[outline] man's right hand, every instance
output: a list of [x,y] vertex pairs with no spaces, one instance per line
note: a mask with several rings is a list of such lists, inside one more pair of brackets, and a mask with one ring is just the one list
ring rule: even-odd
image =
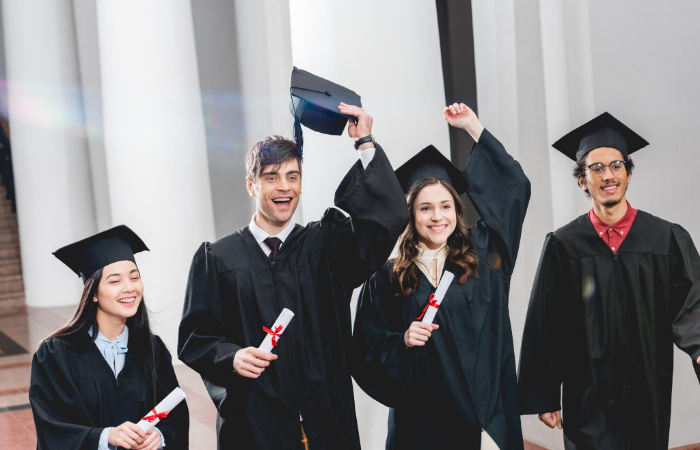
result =
[[112,446],[125,448],[126,449],[132,449],[143,443],[146,437],[146,433],[137,425],[128,421],[116,427],[111,428],[108,433],[108,444]]
[[236,352],[233,362],[233,368],[235,372],[244,377],[253,378],[259,377],[271,361],[275,360],[279,357],[273,353],[269,353],[254,347],[247,347]]
[[543,423],[553,429],[553,428],[558,427],[556,428],[562,429],[561,411],[556,411],[556,412],[540,414],[538,417]]

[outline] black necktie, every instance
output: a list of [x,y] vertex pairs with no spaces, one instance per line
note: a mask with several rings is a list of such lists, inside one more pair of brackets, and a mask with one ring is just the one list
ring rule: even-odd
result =
[[269,259],[274,262],[275,257],[278,252],[282,242],[279,238],[275,237],[267,237],[263,242],[269,247],[271,251],[269,255]]

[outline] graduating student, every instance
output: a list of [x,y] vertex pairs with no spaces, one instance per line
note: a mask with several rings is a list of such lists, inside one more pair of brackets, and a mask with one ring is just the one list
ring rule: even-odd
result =
[[[399,241],[398,254],[365,283],[358,302],[353,339],[353,375],[360,387],[376,400],[390,407],[387,449],[438,449],[458,447],[465,449],[523,449],[523,443],[516,393],[516,371],[508,305],[509,285],[519,247],[522,226],[530,196],[530,183],[519,165],[489,131],[485,130],[472,110],[462,103],[445,108],[445,118],[453,126],[467,130],[476,143],[462,173],[432,146],[427,147],[396,171],[407,197],[410,222]],[[446,269],[456,276],[450,285],[431,325],[420,321]],[[466,191],[481,217],[472,230],[466,227],[460,194]]]
[[[608,113],[604,113],[561,138],[553,146],[576,162],[574,173],[579,185],[592,200],[592,210],[547,236],[531,295],[522,344],[519,373],[519,400],[522,414],[537,414],[547,426],[563,428],[566,450],[602,449],[668,449],[674,344],[691,356],[696,373],[700,380],[700,257],[689,234],[680,226],[633,208],[625,198],[634,165],[629,155],[649,144],[643,138]],[[559,402],[563,384],[563,405]]]
[[33,356],[29,396],[36,428],[38,449],[70,449],[105,450],[117,448],[150,450],[166,447],[170,449],[188,449],[189,417],[188,409],[184,400],[146,434],[136,424],[178,385],[170,354],[161,339],[150,331],[148,313],[143,298],[143,283],[133,255],[148,249],[141,239],[126,226],[121,225],[57,250],[54,255],[81,277],[84,284],[83,293],[76,311],[69,324],[49,336],[40,346]]
[[[352,166],[335,193],[335,204],[349,215],[330,207],[320,219],[303,226],[292,220],[302,190],[302,151],[297,142],[278,137],[267,138],[250,148],[246,158],[248,192],[255,199],[256,209],[250,224],[215,242],[205,242],[195,253],[191,268],[179,336],[179,358],[200,373],[218,412],[217,425],[219,448],[272,449],[360,449],[348,357],[351,337],[350,293],[386,261],[407,221],[402,191],[384,151],[371,139],[372,119],[362,108],[346,104],[360,99],[343,88],[304,72],[300,81],[306,102],[292,101],[297,120],[325,132],[342,130],[349,121],[348,135],[357,139],[355,146],[361,160]],[[271,327],[284,307],[295,313],[271,354],[257,348],[268,334],[263,327]]]

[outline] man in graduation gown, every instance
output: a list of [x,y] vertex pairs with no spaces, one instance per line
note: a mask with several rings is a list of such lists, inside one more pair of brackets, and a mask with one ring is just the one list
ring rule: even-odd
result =
[[[330,207],[320,219],[302,226],[291,220],[301,192],[301,152],[295,142],[276,137],[257,143],[246,156],[248,188],[256,203],[257,210],[250,224],[215,242],[201,244],[192,262],[179,337],[179,358],[200,374],[218,410],[217,429],[220,449],[298,449],[307,446],[313,449],[360,449],[348,355],[351,337],[350,293],[385,262],[408,220],[403,193],[384,151],[370,139],[372,119],[362,108],[342,104],[339,112],[358,118],[350,121],[348,134],[355,138],[361,160],[352,166],[335,193],[335,205],[351,216]],[[295,316],[274,347],[276,358],[257,349],[267,334],[262,327],[271,327],[283,308],[289,308]]]
[[668,449],[674,344],[691,356],[695,371],[700,381],[700,257],[688,232],[680,226],[633,208],[626,200],[625,193],[631,178],[633,165],[629,154],[649,144],[607,112],[560,139],[553,146],[577,162],[575,172],[579,185],[592,198],[593,208],[567,225],[547,235],[531,296],[522,343],[519,373],[519,398],[521,414],[537,414],[550,427],[563,427],[566,450],[605,449]]

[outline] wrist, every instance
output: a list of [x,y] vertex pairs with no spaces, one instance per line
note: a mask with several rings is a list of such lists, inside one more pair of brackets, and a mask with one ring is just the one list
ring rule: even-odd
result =
[[356,150],[363,150],[375,147],[375,142],[374,137],[370,134],[367,135],[359,138],[355,141],[354,146]]
[[464,127],[464,130],[467,131],[475,142],[478,142],[480,137],[482,133],[485,128],[478,120],[475,124],[470,124]]

